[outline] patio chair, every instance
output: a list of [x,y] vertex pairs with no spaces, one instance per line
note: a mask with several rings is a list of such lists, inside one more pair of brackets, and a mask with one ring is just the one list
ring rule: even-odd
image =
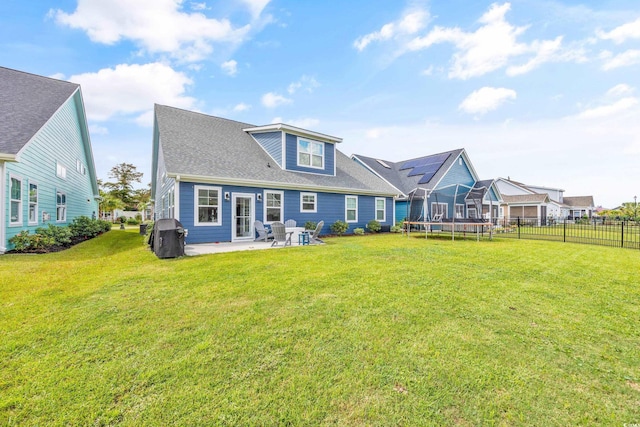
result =
[[319,244],[324,243],[323,241],[319,239],[319,234],[321,231],[323,227],[324,223],[324,221],[320,221],[317,225],[315,229],[310,234],[310,244]]
[[285,227],[287,228],[292,227],[296,227],[297,223],[296,220],[290,219],[285,221]]
[[431,223],[432,222],[442,222],[443,213],[438,213],[433,215]]
[[287,232],[284,224],[280,222],[273,222],[271,225],[274,240],[271,246],[276,246],[280,243],[283,243],[283,246],[291,246],[291,238],[293,231]]
[[263,241],[267,242],[268,240],[273,238],[273,233],[269,230],[265,228],[264,224],[260,221],[255,221],[254,224],[255,229],[258,235],[259,236],[253,240],[256,241]]

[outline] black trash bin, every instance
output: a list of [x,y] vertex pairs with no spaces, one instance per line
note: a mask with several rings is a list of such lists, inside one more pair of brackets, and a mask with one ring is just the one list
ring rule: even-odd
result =
[[181,223],[175,219],[159,219],[154,224],[152,235],[149,242],[152,249],[158,258],[172,258],[184,256],[184,251],[185,231]]
[[139,225],[140,229],[139,231],[140,235],[146,235],[147,228],[148,224],[143,224],[145,223]]

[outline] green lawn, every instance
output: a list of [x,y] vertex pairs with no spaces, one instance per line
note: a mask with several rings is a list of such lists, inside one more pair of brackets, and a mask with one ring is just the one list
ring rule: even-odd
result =
[[0,425],[504,425],[614,425],[640,423],[640,251],[525,240],[463,240],[408,238],[397,235],[332,238],[321,246],[231,253],[161,261],[148,251],[134,230],[115,230],[61,253],[45,255],[6,255],[0,257]]

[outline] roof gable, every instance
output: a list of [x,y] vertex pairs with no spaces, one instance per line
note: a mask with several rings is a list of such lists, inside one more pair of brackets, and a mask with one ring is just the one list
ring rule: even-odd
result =
[[0,153],[15,155],[22,149],[59,109],[78,89],[79,85],[6,68],[0,66],[0,118]]
[[251,185],[275,188],[291,188],[312,189],[316,191],[349,192],[364,194],[395,195],[397,191],[361,166],[352,161],[338,150],[335,151],[336,171],[335,176],[296,172],[280,168],[273,159],[251,135],[247,130],[255,131],[256,127],[249,124],[157,104],[155,108],[153,173],[152,185],[155,189],[155,176],[158,168],[157,157],[160,148],[162,149],[167,175],[174,177],[180,176],[182,180],[197,180],[203,182],[215,182],[239,185]]

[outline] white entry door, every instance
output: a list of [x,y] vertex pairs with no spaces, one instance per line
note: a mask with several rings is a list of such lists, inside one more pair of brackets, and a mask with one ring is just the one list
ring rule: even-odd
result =
[[254,198],[254,194],[237,193],[233,193],[232,200],[234,209],[233,212],[233,218],[232,241],[254,240],[254,229],[253,224],[255,220]]

